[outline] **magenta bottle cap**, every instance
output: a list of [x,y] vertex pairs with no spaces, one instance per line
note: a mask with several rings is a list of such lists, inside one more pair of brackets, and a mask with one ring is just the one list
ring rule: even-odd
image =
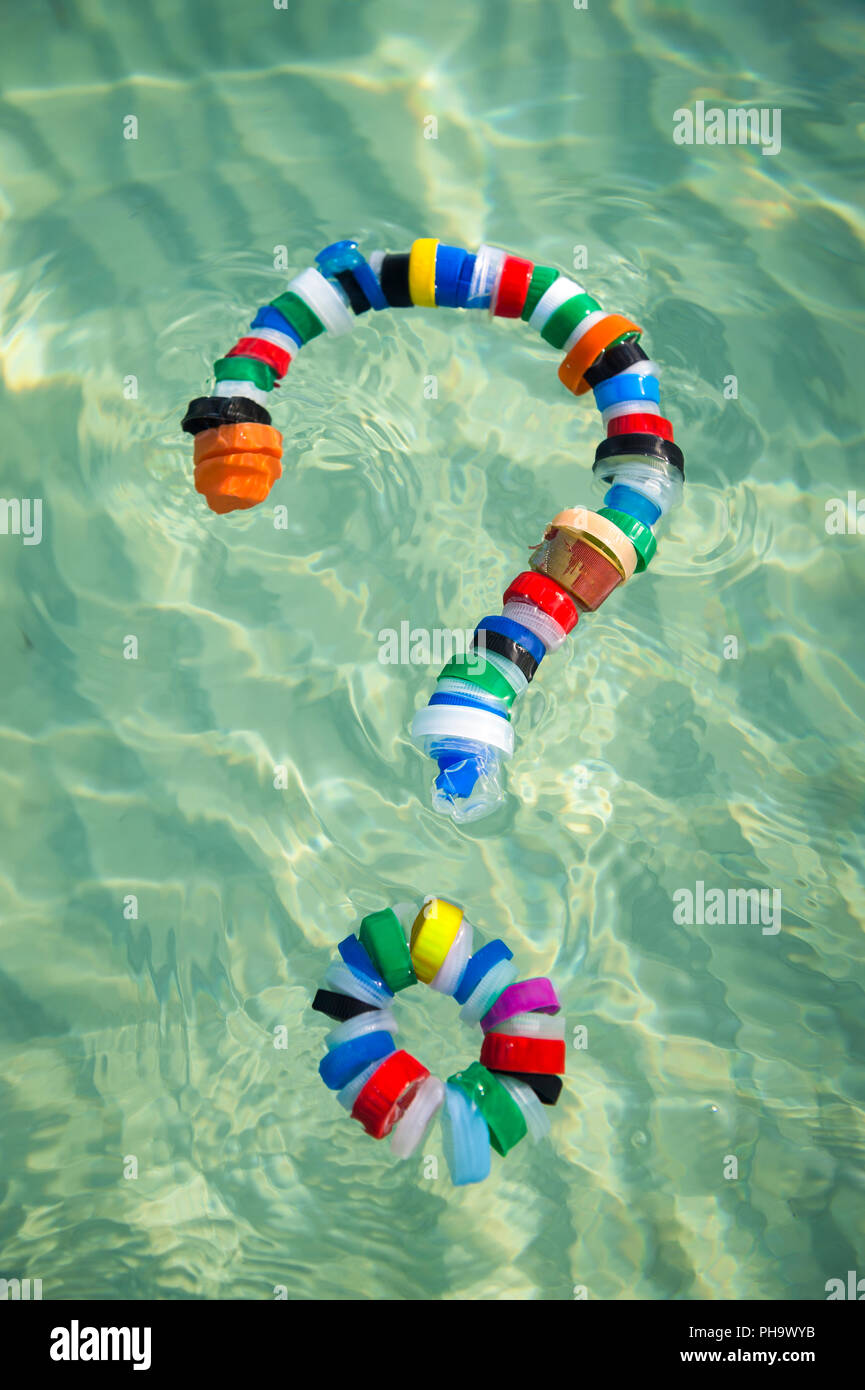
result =
[[519,1013],[535,1011],[551,1014],[557,1013],[561,1007],[557,994],[550,980],[543,976],[529,980],[516,982],[505,989],[490,1009],[481,1019],[481,1027],[485,1033],[491,1031],[497,1023]]

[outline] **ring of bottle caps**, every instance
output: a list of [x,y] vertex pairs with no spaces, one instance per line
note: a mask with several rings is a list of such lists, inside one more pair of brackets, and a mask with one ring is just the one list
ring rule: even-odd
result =
[[502,614],[488,613],[477,625],[471,651],[441,672],[434,695],[412,722],[412,736],[439,766],[432,788],[433,808],[461,820],[485,815],[502,801],[501,765],[513,752],[512,706],[532,680],[544,656],[559,649],[581,612],[595,612],[615,589],[648,567],[658,547],[653,527],[681,498],[685,464],[669,419],[660,412],[659,368],[640,346],[641,327],[621,314],[607,311],[587,290],[554,267],[539,265],[487,244],[473,252],[422,237],[405,253],[361,252],[356,241],[346,239],[327,246],[273,301],[260,308],[247,331],[215,365],[212,394],[191,401],[181,427],[195,436],[195,486],[216,513],[248,508],[264,500],[281,473],[281,439],[264,404],[304,348],[318,337],[347,333],[362,314],[393,307],[484,309],[493,317],[523,320],[563,356],[558,377],[576,397],[593,392],[607,435],[597,447],[592,473],[608,487],[601,509],[569,508],[579,521],[555,518],[532,551],[528,571],[506,589]]
[[[441,1116],[445,1156],[454,1185],[479,1182],[489,1174],[492,1150],[503,1156],[528,1135],[537,1142],[550,1130],[544,1108],[558,1102],[565,1065],[564,1022],[555,988],[546,977],[518,981],[512,952],[500,938],[479,944],[473,927],[460,907],[442,898],[429,897],[410,923],[390,907],[364,916],[357,933],[343,939],[311,1006],[335,1021],[319,1071],[325,1084],[372,1138],[391,1136],[392,1152],[401,1159],[417,1152],[436,1117]],[[483,1036],[479,1058],[442,1081],[393,1041],[399,1027],[390,1006],[396,994],[420,982],[456,999],[464,1022],[480,1025]]]

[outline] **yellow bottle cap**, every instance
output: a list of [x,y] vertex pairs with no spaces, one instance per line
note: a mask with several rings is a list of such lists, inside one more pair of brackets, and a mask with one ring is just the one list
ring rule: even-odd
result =
[[413,924],[410,942],[411,957],[418,979],[429,984],[441,967],[454,942],[463,919],[462,909],[442,899],[432,898],[424,906]]
[[436,302],[435,297],[435,267],[438,239],[425,238],[415,240],[410,251],[409,268],[409,292],[414,305],[420,307],[434,307]]

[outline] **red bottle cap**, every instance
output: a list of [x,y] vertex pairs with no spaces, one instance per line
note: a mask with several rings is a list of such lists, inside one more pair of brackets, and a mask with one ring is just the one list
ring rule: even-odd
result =
[[502,265],[493,312],[496,317],[519,318],[525,305],[529,286],[534,269],[533,262],[514,256],[507,255]]
[[553,618],[567,634],[576,626],[578,619],[578,612],[570,596],[556,581],[545,575],[534,571],[526,571],[517,576],[511,583],[503,595],[503,604],[521,599],[526,599],[535,603],[544,613]]
[[607,437],[631,433],[647,433],[656,435],[672,441],[674,437],[672,423],[667,419],[658,415],[636,413],[619,416],[610,420],[607,429]]
[[402,1049],[388,1055],[357,1096],[352,1111],[352,1117],[360,1121],[368,1133],[375,1138],[383,1138],[389,1133],[409,1103],[419,1084],[429,1076],[428,1070],[413,1057]]
[[236,355],[252,358],[263,362],[272,367],[278,377],[283,377],[288,370],[292,356],[288,352],[267,340],[254,337],[247,337],[242,339],[225,355],[229,358]]
[[481,1063],[493,1071],[557,1074],[563,1074],[565,1070],[565,1040],[500,1034],[492,1032],[484,1037],[480,1058]]

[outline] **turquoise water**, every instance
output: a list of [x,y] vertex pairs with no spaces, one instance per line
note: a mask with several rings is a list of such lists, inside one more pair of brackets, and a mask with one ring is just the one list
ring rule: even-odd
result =
[[[250,1298],[494,1299],[620,1299],[823,1298],[826,1280],[865,1270],[865,951],[862,866],[863,536],[826,532],[826,504],[862,484],[863,13],[855,3],[521,3],[227,5],[54,1],[0,17],[4,494],[44,500],[41,544],[2,535],[0,1276],[42,1278],[44,1298]],[[440,821],[427,805],[428,768],[406,735],[437,668],[380,664],[378,633],[394,626],[465,628],[488,610],[556,510],[586,500],[599,418],[558,385],[555,354],[522,326],[436,311],[381,315],[347,339],[313,345],[286,379],[274,420],[285,435],[285,474],[264,507],[225,519],[210,514],[191,486],[191,448],[177,421],[254,309],[338,235],[400,251],[424,233],[472,247],[486,239],[569,271],[581,245],[589,262],[576,278],[639,321],[664,372],[664,400],[687,456],[688,488],[649,572],[612,598],[544,668],[522,704],[505,810],[472,828]],[[433,891],[453,896],[486,934],[506,937],[527,974],[551,974],[589,1047],[569,1050],[567,1085],[547,1145],[514,1150],[481,1188],[452,1189],[434,1135],[421,1158],[401,1166],[351,1124],[315,1075],[327,1023],[307,1006],[336,943],[368,909]],[[674,111],[697,102],[781,109],[782,150],[675,145]],[[782,930],[674,922],[675,894],[696,886],[780,892]],[[475,1054],[476,1040],[442,999],[401,1000],[402,1041],[442,1074]]]

